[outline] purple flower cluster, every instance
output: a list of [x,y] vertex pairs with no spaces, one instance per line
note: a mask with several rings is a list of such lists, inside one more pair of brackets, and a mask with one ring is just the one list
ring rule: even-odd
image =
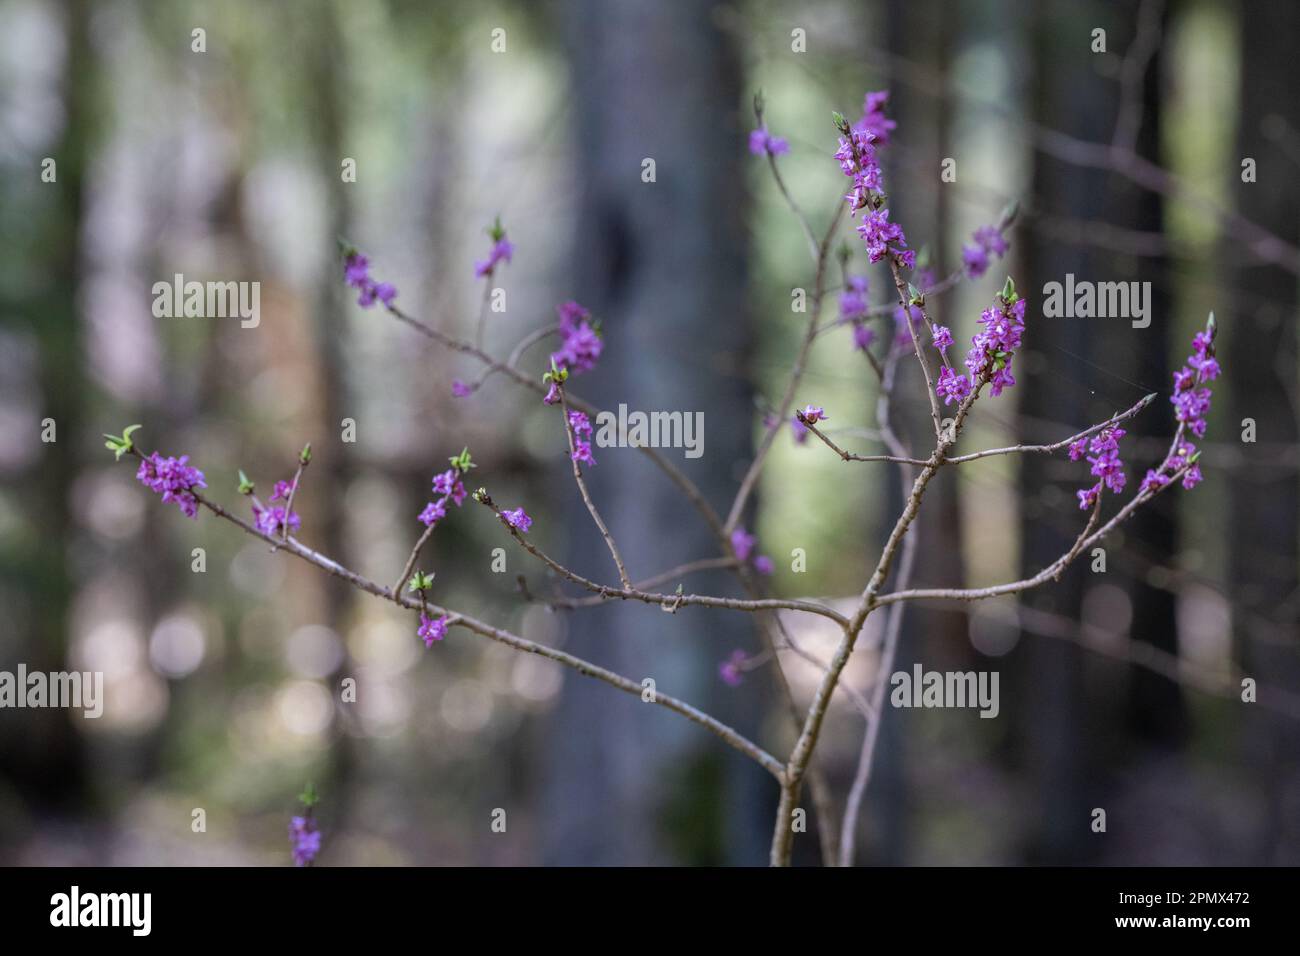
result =
[[749,136],[749,151],[755,155],[767,154],[772,156],[781,155],[789,152],[788,142],[783,138],[771,135],[765,127],[761,127],[752,131]]
[[292,846],[293,859],[296,866],[303,867],[311,863],[320,850],[321,842],[321,835],[312,817],[308,816],[294,816],[291,820],[289,828],[289,835]]
[[568,414],[568,420],[567,424],[572,433],[574,448],[571,457],[573,461],[593,466],[597,464],[592,453],[590,440],[594,431],[587,415],[581,411],[571,410]]
[[743,680],[743,666],[747,660],[746,654],[740,650],[735,650],[719,665],[719,676],[728,686],[735,687],[740,685]]
[[[599,334],[591,324],[589,311],[574,301],[569,301],[558,305],[559,323],[558,327],[561,338],[560,348],[550,356],[556,366],[577,374],[592,370],[603,349],[603,342]],[[557,392],[553,384],[551,392]]]
[[872,193],[881,191],[883,183],[881,171],[876,158],[876,147],[873,135],[865,130],[852,130],[840,137],[838,147],[834,155],[845,175],[853,182],[853,191],[844,197],[850,204],[851,214],[867,206]]
[[932,327],[933,346],[946,356],[947,349],[952,346],[954,341],[950,330],[946,327],[937,324]]
[[809,404],[801,412],[804,422],[811,424],[816,424],[817,422],[830,419],[821,406],[816,406]]
[[289,532],[297,532],[301,526],[300,516],[295,512],[289,513],[285,506],[272,505],[262,506],[254,501],[253,507],[254,523],[258,531],[265,535],[272,536],[283,536],[287,522]]
[[850,127],[839,118],[841,136],[835,155],[843,173],[853,182],[852,191],[845,197],[853,214],[863,208],[870,209],[857,229],[863,240],[871,262],[878,262],[891,254],[910,270],[916,267],[916,252],[908,248],[904,232],[898,224],[889,221],[889,210],[884,207],[882,172],[877,159],[877,147],[888,144],[890,131],[897,125],[885,117],[883,108],[889,96],[886,91],[867,93],[863,118],[856,126]]
[[[985,328],[972,337],[972,344],[964,361],[969,374],[959,374],[947,367],[941,370],[935,391],[948,403],[965,399],[977,384],[987,381],[994,398],[1006,388],[1017,384],[1010,370],[1014,353],[1020,346],[1024,330],[1025,300],[1011,291],[1008,296],[999,295],[993,307],[985,310],[978,321]],[[935,330],[935,345],[943,352],[951,343],[951,332],[938,325]]]
[[445,615],[437,618],[433,618],[421,611],[420,622],[416,635],[422,638],[427,648],[431,648],[434,642],[443,640],[447,633],[449,625],[449,618]]
[[[1211,390],[1202,383],[1215,380],[1221,372],[1214,349],[1215,327],[1212,320],[1204,332],[1198,332],[1192,340],[1193,352],[1188,358],[1186,364],[1173,374],[1174,392],[1170,399],[1181,428],[1190,431],[1199,438],[1204,436],[1207,425],[1206,419],[1211,403]],[[1159,468],[1148,470],[1140,487],[1140,492],[1153,491],[1163,487],[1179,472],[1183,471],[1182,484],[1187,491],[1193,488],[1203,479],[1197,460],[1199,455],[1194,444],[1183,438],[1181,432],[1169,454]]]
[[730,541],[737,560],[743,564],[750,563],[751,557],[754,569],[760,574],[769,575],[774,571],[774,564],[769,556],[755,554],[756,537],[741,527],[737,527],[731,534]]
[[453,468],[434,476],[432,480],[432,492],[439,497],[436,501],[428,502],[417,519],[428,527],[432,527],[447,515],[446,502],[450,499],[458,508],[462,505],[468,494],[458,471]]
[[1182,483],[1184,489],[1190,490],[1202,481],[1202,476],[1199,466],[1196,461],[1199,456],[1195,444],[1180,437],[1159,469],[1149,469],[1140,486],[1140,493],[1157,490],[1165,486],[1172,480],[1172,476],[1184,468]]
[[959,404],[968,396],[971,390],[971,384],[967,374],[956,374],[951,367],[945,366],[941,370],[935,387],[937,395],[944,399],[945,406],[955,401]]
[[511,262],[515,245],[505,237],[504,231],[499,231],[494,238],[493,244],[486,259],[476,261],[474,268],[476,278],[491,276],[500,262]]
[[840,294],[839,307],[841,321],[852,323],[854,348],[858,350],[867,350],[876,337],[874,331],[866,325],[865,320],[869,315],[870,309],[867,297],[868,281],[865,276],[851,276],[847,278],[845,291]]
[[435,502],[428,502],[425,507],[418,516],[418,520],[427,527],[431,527],[446,517],[446,507],[445,503],[446,499],[442,498]]
[[1020,346],[1023,333],[1026,301],[1013,293],[1010,301],[1000,297],[994,307],[984,311],[978,321],[986,327],[974,336],[965,363],[975,381],[987,375],[991,394],[996,398],[1004,388],[1017,384],[1010,371],[1014,353]]
[[1216,379],[1220,372],[1220,366],[1215,357],[1212,332],[1198,332],[1193,339],[1193,354],[1188,357],[1186,364],[1173,375],[1174,393],[1171,398],[1177,420],[1199,438],[1204,437],[1207,425],[1206,419],[1211,403],[1211,390],[1202,383]]
[[849,276],[846,280],[846,287],[839,297],[839,309],[841,319],[845,321],[861,320],[867,317],[869,312],[869,304],[867,299],[868,285],[868,279],[864,276]]
[[385,282],[375,282],[369,274],[369,259],[357,251],[352,251],[345,257],[345,279],[347,284],[359,290],[358,305],[368,309],[377,300],[390,307],[397,294],[395,287]]
[[466,397],[473,393],[474,387],[459,379],[454,379],[451,385],[451,390],[453,397],[460,398]]
[[186,455],[178,457],[164,457],[155,452],[142,460],[136,476],[139,481],[161,496],[164,503],[175,503],[187,517],[197,518],[198,502],[191,489],[206,488],[205,478],[202,471],[187,464],[190,457]]
[[1105,488],[1116,494],[1122,493],[1127,481],[1119,453],[1119,440],[1127,433],[1116,424],[1103,429],[1090,438],[1080,439],[1069,446],[1069,457],[1074,462],[1086,456],[1091,467],[1090,473],[1099,480],[1091,487],[1077,492],[1081,510],[1086,510],[1094,506]]
[[974,246],[963,246],[962,253],[963,262],[968,275],[973,278],[981,277],[990,266],[991,256],[1003,257],[1008,249],[1008,245],[1001,231],[992,225],[979,228],[973,234]]
[[900,262],[909,269],[915,268],[916,251],[906,248],[907,240],[901,227],[897,224],[889,221],[889,209],[883,208],[872,211],[856,229],[863,239],[871,262],[879,262],[891,253],[895,254]]
[[883,111],[889,96],[888,91],[876,91],[866,93],[864,104],[864,114],[861,119],[855,126],[855,130],[866,132],[872,136],[875,143],[881,146],[888,145],[891,131],[895,129],[896,122],[886,117]]
[[448,497],[459,507],[467,496],[467,492],[460,478],[459,472],[453,468],[434,476],[432,483],[432,490],[436,494]]
[[533,520],[525,511],[522,506],[511,511],[507,510],[501,510],[501,517],[508,525],[522,533],[526,533],[530,530]]

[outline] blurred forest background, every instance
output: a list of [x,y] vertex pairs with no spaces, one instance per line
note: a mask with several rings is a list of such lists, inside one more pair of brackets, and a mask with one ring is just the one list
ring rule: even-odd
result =
[[[574,297],[604,320],[605,357],[574,389],[604,407],[705,410],[705,456],[679,463],[724,513],[785,380],[805,317],[790,312],[790,289],[812,283],[803,239],[762,163],[746,152],[753,93],[764,90],[769,127],[792,142],[782,173],[820,231],[843,191],[830,110],[856,117],[866,90],[888,89],[897,130],[884,158],[893,214],[944,273],[960,265],[960,245],[1013,199],[1022,204],[1007,260],[936,301],[936,317],[963,339],[1009,271],[1030,300],[1020,388],[980,406],[962,448],[1059,439],[1159,391],[1126,440],[1131,483],[1164,453],[1169,375],[1211,309],[1220,321],[1221,378],[1196,492],[1174,491],[1108,543],[1104,575],[1083,564],[1020,601],[908,609],[898,668],[999,670],[1002,712],[887,710],[859,839],[858,863],[1300,864],[1297,307],[1300,270],[1300,6],[1289,3],[873,0],[511,3],[309,0],[293,3],[0,0],[0,668],[103,670],[108,704],[97,722],[63,710],[0,710],[0,863],[287,864],[294,797],[310,779],[321,793],[322,864],[763,864],[777,795],[771,779],[694,725],[567,671],[459,631],[426,652],[412,618],[204,515],[192,523],[162,504],[104,450],[100,435],[139,421],[142,447],[193,456],[215,499],[234,507],[237,468],[269,489],[308,440],[316,453],[298,500],[304,542],[383,582],[394,577],[415,538],[431,475],[467,444],[497,501],[527,505],[537,539],[579,571],[609,578],[608,559],[577,497],[550,410],[504,378],[458,400],[449,385],[479,369],[371,310],[342,285],[336,236],[363,247],[406,310],[459,337],[472,337],[486,227],[499,213],[518,251],[496,281],[509,296],[485,343],[500,356]],[[465,507],[439,528],[425,554],[441,601],[678,693],[784,755],[792,732],[767,662],[733,689],[718,679],[719,660],[760,646],[748,615],[639,606],[557,613],[523,601],[514,579],[545,580],[482,508]],[[1062,458],[999,458],[942,474],[924,508],[916,585],[988,584],[1038,571],[1075,537],[1084,469]],[[798,446],[783,432],[747,523],[776,562],[774,594],[857,595],[895,513],[899,478],[892,466],[846,465],[817,443]],[[590,485],[638,578],[715,551],[670,484],[633,452],[598,448]],[[797,400],[826,406],[842,442],[866,451],[876,386],[845,328],[821,340]],[[1041,319],[1041,288],[1069,273],[1081,279],[1152,282],[1153,321]],[[151,285],[185,277],[261,281],[261,320],[153,318]],[[814,763],[831,786],[836,827],[862,744],[863,718],[837,698]],[[904,440],[924,438],[927,404],[912,368],[899,386]],[[803,617],[786,623],[823,656],[835,636]],[[876,303],[890,301],[889,280],[852,242]],[[806,702],[817,673],[786,657],[793,689]],[[877,662],[863,645],[846,676],[865,689]],[[735,594],[727,577],[702,575],[689,587]],[[796,863],[819,860],[813,832],[797,840]],[[1241,676],[1259,681],[1259,703],[1240,702]],[[358,678],[357,703],[338,702],[342,677]],[[1107,809],[1108,833],[1091,832],[1091,808]],[[498,546],[507,546],[508,574],[489,571]],[[341,419],[357,421],[356,443],[339,441]],[[508,811],[507,834],[489,828],[495,807]],[[957,159],[957,182],[939,181],[946,157]],[[657,182],[640,181],[644,157],[656,159]],[[791,571],[793,548],[806,549],[807,573]],[[356,159],[357,182],[341,181],[342,159]],[[41,182],[44,158],[57,160],[57,182]],[[193,548],[206,549],[207,572],[191,571]],[[206,810],[206,833],[191,832],[192,809]]]

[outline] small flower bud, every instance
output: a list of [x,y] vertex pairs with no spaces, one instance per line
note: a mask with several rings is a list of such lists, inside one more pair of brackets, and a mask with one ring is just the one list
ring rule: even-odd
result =
[[1008,276],[1000,296],[1006,303],[1011,304],[1018,301],[1019,297],[1016,292],[1014,283],[1011,277]]
[[140,429],[142,425],[136,424],[126,428],[120,437],[105,433],[103,437],[106,439],[105,447],[115,452],[115,460],[120,460],[123,455],[132,451],[134,447],[131,436],[133,432]]
[[462,474],[466,473],[477,466],[472,462],[470,454],[466,446],[459,455],[451,457],[449,461],[453,469]]

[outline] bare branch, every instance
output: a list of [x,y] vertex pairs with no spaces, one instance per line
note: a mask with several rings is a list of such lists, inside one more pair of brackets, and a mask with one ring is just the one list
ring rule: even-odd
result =
[[632,587],[618,588],[593,581],[563,566],[537,547],[524,535],[502,518],[500,511],[490,497],[483,497],[479,501],[496,514],[516,542],[525,550],[565,579],[599,595],[605,599],[630,599],[667,608],[695,605],[753,612],[764,610],[784,609],[801,611],[826,617],[842,625],[846,620],[843,615],[831,608],[817,603],[794,599],[761,599],[751,600],[692,594],[667,594],[643,591]]
[[620,581],[624,590],[631,590],[632,586],[624,561],[614,540],[593,501],[586,486],[577,457],[573,432],[568,419],[569,412],[563,386],[557,388],[564,420],[563,425],[567,440],[573,476],[582,498],[614,561]]
[[645,689],[638,683],[576,656],[523,638],[464,614],[420,600],[405,597],[370,580],[305,546],[292,537],[285,542],[263,532],[192,489],[195,499],[215,515],[236,525],[246,533],[279,547],[372,595],[412,610],[425,610],[449,616],[449,626],[459,626],[502,644],[555,661],[648,702],[673,711],[699,724],[734,748],[757,762],[780,782],[785,770],[780,761],[729,726],[679,699],[656,690],[652,698],[647,699]]

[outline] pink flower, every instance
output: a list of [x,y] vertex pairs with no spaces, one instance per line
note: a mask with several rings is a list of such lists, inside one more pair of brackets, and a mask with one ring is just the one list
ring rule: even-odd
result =
[[369,261],[367,257],[357,252],[352,252],[345,259],[345,280],[347,284],[359,290],[358,305],[368,309],[377,300],[390,307],[398,292],[393,285],[385,282],[375,282],[369,274]]
[[942,352],[944,352],[953,345],[953,338],[950,330],[946,327],[937,324],[933,326],[933,345]]
[[419,521],[428,527],[432,527],[446,516],[445,499],[437,502],[429,502],[418,517]]
[[752,130],[749,136],[749,151],[755,155],[762,155],[766,153],[774,156],[789,153],[789,144],[784,138],[773,136],[764,128]]
[[142,461],[136,476],[139,481],[161,496],[164,503],[175,503],[187,517],[197,518],[198,502],[191,489],[206,487],[203,471],[187,464],[189,456],[164,457],[155,452]]
[[531,527],[533,519],[527,515],[523,508],[519,507],[512,511],[504,510],[500,513],[502,517],[508,525],[523,533],[527,533]]
[[445,615],[435,619],[421,612],[420,619],[420,624],[417,630],[417,635],[423,639],[427,647],[431,647],[434,642],[443,640],[447,633],[449,625],[449,618]]
[[432,489],[435,494],[450,498],[457,506],[461,506],[468,493],[454,469],[450,469],[435,476],[432,483]]
[[575,436],[583,436],[590,437],[592,434],[592,426],[588,417],[585,413],[575,410],[571,410],[568,414],[568,423]]
[[732,533],[730,539],[732,547],[737,559],[742,563],[747,561],[753,549],[756,539],[744,529],[738,527]]
[[1077,491],[1076,493],[1080,503],[1080,510],[1088,510],[1096,505],[1102,489],[1102,483],[1100,482],[1090,488]]
[[492,275],[497,265],[503,261],[507,263],[511,262],[515,246],[502,233],[500,238],[495,241],[490,251],[487,259],[476,261],[475,266],[475,277],[479,278]]
[[742,667],[747,659],[743,651],[736,650],[719,665],[719,676],[725,683],[732,687],[738,686],[742,683],[743,677]]
[[603,341],[590,323],[588,310],[571,301],[562,304],[557,308],[560,315],[559,329],[561,337],[561,346],[551,356],[552,363],[577,374],[592,370],[603,349]]
[[304,867],[311,863],[320,850],[321,844],[321,834],[311,816],[293,816],[291,820],[289,832],[295,866]]
[[971,388],[970,381],[966,374],[957,375],[951,368],[945,367],[940,371],[939,378],[935,388],[937,395],[943,398],[946,406],[956,400],[959,404],[969,395]]
[[300,528],[300,519],[297,513],[286,514],[286,509],[281,506],[260,507],[255,504],[253,508],[255,526],[262,534],[274,537],[283,535],[286,523],[290,532],[297,532]]

